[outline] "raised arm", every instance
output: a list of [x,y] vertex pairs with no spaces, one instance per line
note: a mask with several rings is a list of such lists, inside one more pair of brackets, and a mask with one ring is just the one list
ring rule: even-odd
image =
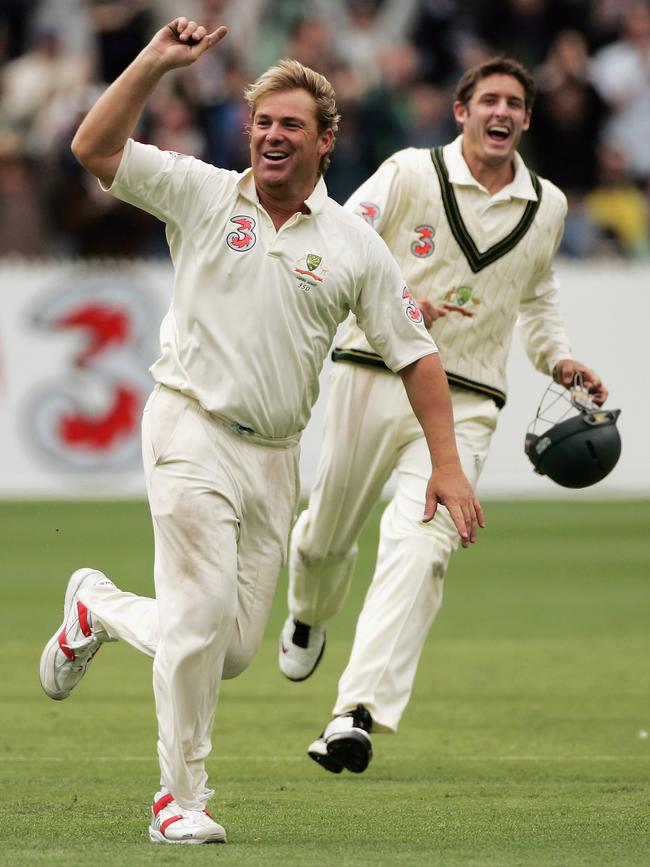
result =
[[72,141],[72,151],[77,159],[106,186],[111,186],[120,162],[124,146],[135,127],[149,97],[164,74],[170,70],[190,65],[226,35],[228,28],[221,26],[208,35],[204,26],[180,16],[161,29],[128,67],[105,91],[82,122]]
[[433,519],[439,503],[445,505],[460,535],[463,548],[476,539],[477,524],[484,528],[485,522],[481,506],[462,470],[456,446],[453,423],[453,417],[447,381],[438,354],[430,354],[402,369],[400,373],[411,404],[425,434],[431,458],[432,472],[427,488],[423,521],[427,522]]

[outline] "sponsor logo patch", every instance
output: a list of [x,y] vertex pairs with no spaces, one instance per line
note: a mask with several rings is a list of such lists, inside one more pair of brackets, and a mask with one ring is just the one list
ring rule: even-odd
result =
[[251,249],[255,244],[257,239],[253,230],[256,224],[255,219],[247,215],[238,215],[230,218],[230,222],[236,225],[238,228],[227,235],[226,242],[231,249],[238,252],[245,252]]
[[408,319],[416,324],[423,324],[423,315],[417,304],[416,300],[410,290],[405,286],[402,293],[402,297],[405,307],[405,313]]
[[329,270],[323,266],[321,256],[314,253],[307,253],[296,262],[293,270],[295,275],[297,275],[298,287],[305,292],[309,292],[319,284],[322,284]]
[[360,202],[358,213],[368,224],[374,227],[381,214],[381,209],[377,204],[370,202]]
[[435,247],[433,239],[435,234],[435,229],[430,225],[420,225],[413,230],[418,234],[417,240],[413,241],[410,248],[413,255],[419,258],[425,258],[430,256],[434,251]]

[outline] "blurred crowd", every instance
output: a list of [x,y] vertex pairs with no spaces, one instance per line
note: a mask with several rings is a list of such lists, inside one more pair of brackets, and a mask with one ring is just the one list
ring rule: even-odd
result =
[[224,23],[231,28],[227,39],[195,65],[166,77],[150,102],[136,135],[163,148],[190,153],[219,166],[240,170],[249,164],[242,88],[279,57],[292,56],[327,75],[335,86],[342,118],[338,140],[326,181],[330,194],[341,203],[391,152],[402,147],[441,145],[456,135],[451,112],[453,86],[466,67],[500,52],[517,56],[533,71],[539,88],[531,128],[522,141],[522,153],[530,166],[565,190],[570,206],[562,252],[573,257],[613,256],[630,259],[649,255],[650,151],[650,0],[244,0],[0,0],[0,255],[46,256],[163,255],[166,250],[162,228],[144,213],[115,201],[74,160],[68,147],[81,116],[162,25],[182,13],[211,27]]

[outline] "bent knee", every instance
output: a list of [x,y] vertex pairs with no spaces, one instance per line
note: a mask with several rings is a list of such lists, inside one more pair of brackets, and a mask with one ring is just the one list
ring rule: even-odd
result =
[[308,546],[298,546],[292,552],[294,565],[298,564],[305,569],[321,569],[329,567],[334,567],[357,559],[358,547],[356,544],[342,552],[337,550],[333,551],[325,551],[313,549],[310,550]]

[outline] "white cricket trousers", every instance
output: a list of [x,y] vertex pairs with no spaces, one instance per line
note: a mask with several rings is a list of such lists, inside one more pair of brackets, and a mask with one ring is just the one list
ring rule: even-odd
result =
[[109,588],[92,588],[80,597],[111,638],[122,639],[154,658],[153,681],[158,723],[158,752],[162,782],[184,809],[204,809],[207,787],[205,761],[211,749],[211,736],[221,679],[237,676],[248,666],[259,646],[268,617],[279,572],[285,560],[289,530],[297,509],[299,446],[297,437],[279,441],[237,433],[228,422],[211,417],[195,400],[158,385],[145,406],[142,425],[144,466],[155,540],[155,600]]
[[[400,377],[371,367],[340,362],[334,365],[331,376],[322,447],[316,481],[306,510],[302,512],[292,531],[289,562],[289,609],[292,616],[310,625],[324,623],[342,608],[349,588],[357,554],[357,539],[393,470],[397,470],[396,492],[382,515],[376,567],[357,624],[351,656],[339,683],[334,715],[344,713],[363,703],[372,715],[374,731],[395,731],[410,697],[417,668],[427,634],[442,603],[443,580],[450,557],[459,544],[458,533],[446,509],[440,507],[432,523],[422,524],[426,486],[432,468],[424,435],[411,408]],[[474,392],[452,388],[451,393],[457,443],[463,470],[475,488],[497,423],[498,409],[492,400]]]

